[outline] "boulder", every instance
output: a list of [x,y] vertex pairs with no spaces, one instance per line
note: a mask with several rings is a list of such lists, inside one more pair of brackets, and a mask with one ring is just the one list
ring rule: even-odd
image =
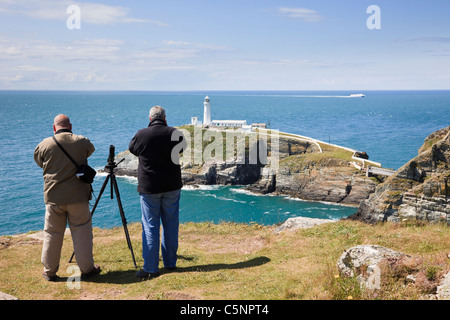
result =
[[274,233],[278,233],[289,230],[290,231],[295,230],[301,228],[310,228],[314,226],[319,225],[324,223],[328,223],[335,222],[335,220],[327,219],[322,219],[303,217],[294,217],[288,219],[281,225],[274,230]]
[[[405,283],[412,283],[429,291],[423,298],[434,300],[450,300],[450,272],[447,272],[442,278],[436,279],[436,283],[428,283],[423,281],[423,270],[420,272],[420,265],[416,265],[417,257],[411,256],[377,245],[359,245],[344,251],[338,261],[337,265],[341,275],[349,277],[356,277],[362,288],[373,290],[381,288],[381,269],[385,270],[386,266],[381,267],[382,262],[388,262],[389,268],[394,268],[396,263],[404,264],[409,267],[398,270],[409,270],[412,274],[405,275],[404,279]],[[419,276],[422,279],[418,285]]]
[[8,294],[1,292],[0,293],[0,300],[19,300],[18,298]]
[[440,300],[450,300],[450,272],[448,272],[444,277],[440,284],[437,288],[436,298]]
[[361,285],[363,287],[371,289],[380,289],[380,268],[378,265],[384,258],[399,258],[407,255],[378,245],[359,245],[346,250],[340,257],[337,264],[340,273],[346,276],[356,276],[358,281]]

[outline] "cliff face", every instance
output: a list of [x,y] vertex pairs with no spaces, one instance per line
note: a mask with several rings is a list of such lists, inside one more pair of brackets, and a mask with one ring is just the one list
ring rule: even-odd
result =
[[423,146],[419,150],[417,156],[404,165],[394,174],[376,188],[374,193],[366,200],[361,203],[357,213],[349,218],[356,219],[371,223],[376,223],[382,221],[389,221],[420,220],[434,222],[442,221],[450,223],[450,206],[448,200],[450,193],[450,171],[449,167],[450,157],[450,126],[433,133],[425,139]]
[[[367,199],[370,194],[374,192],[376,185],[378,184],[376,180],[368,178],[356,168],[350,166],[347,160],[328,158],[324,158],[318,161],[312,160],[303,161],[293,168],[288,165],[285,161],[281,161],[279,170],[273,177],[260,180],[267,186],[272,187],[273,194],[288,195],[305,200],[330,202],[351,205],[357,205],[363,200]],[[260,183],[247,188],[257,192]],[[300,158],[303,156],[300,155],[293,158]]]

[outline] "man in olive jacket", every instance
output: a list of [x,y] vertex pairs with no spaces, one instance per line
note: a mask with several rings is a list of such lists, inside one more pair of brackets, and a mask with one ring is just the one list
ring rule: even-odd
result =
[[[44,187],[44,201],[46,205],[43,248],[41,260],[44,266],[43,277],[49,281],[56,281],[65,229],[68,221],[72,237],[76,261],[84,278],[100,273],[100,267],[94,265],[92,250],[93,246],[92,223],[89,205],[91,186],[79,180],[76,176],[76,167],[55,142],[51,136],[41,141],[35,149],[34,158],[37,165],[43,169]],[[72,124],[67,116],[60,114],[55,117],[53,126],[54,136],[63,147],[78,164],[87,163],[87,159],[95,150],[94,146],[87,138],[72,133]]]
[[173,152],[176,146],[185,142],[180,131],[167,125],[164,108],[157,106],[151,108],[149,116],[150,122],[149,126],[138,131],[130,142],[129,147],[130,152],[139,157],[138,174],[138,190],[140,197],[142,216],[142,235],[144,267],[135,275],[139,278],[147,279],[159,276],[159,267],[160,221],[162,222],[163,228],[161,248],[163,260],[165,269],[171,270],[176,268],[178,243],[179,215],[179,206],[180,194],[182,186],[181,171],[177,152]]

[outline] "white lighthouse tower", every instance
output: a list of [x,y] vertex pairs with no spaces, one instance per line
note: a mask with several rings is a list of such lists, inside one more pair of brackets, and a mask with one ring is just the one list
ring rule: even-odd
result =
[[204,102],[204,109],[203,124],[205,125],[209,125],[211,122],[211,115],[210,104],[210,100],[208,96],[206,96]]

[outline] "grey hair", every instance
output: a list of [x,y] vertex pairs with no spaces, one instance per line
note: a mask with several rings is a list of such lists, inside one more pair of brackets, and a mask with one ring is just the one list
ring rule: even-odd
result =
[[150,109],[149,116],[152,120],[155,119],[160,119],[164,120],[165,118],[165,110],[163,107],[159,106],[155,106]]

